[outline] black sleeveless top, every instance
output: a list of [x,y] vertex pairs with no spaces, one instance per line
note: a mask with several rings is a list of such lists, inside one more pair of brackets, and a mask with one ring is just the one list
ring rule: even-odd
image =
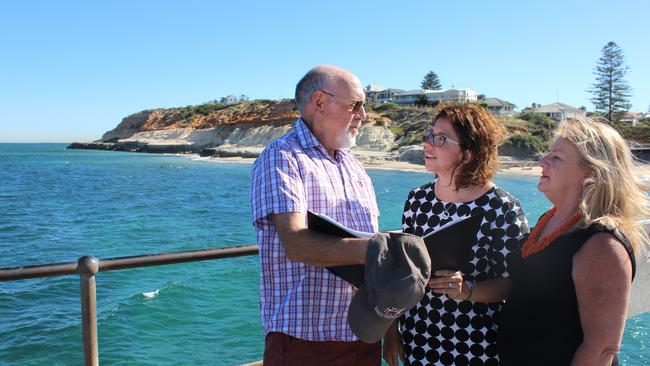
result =
[[[502,311],[497,343],[501,365],[569,365],[575,352],[584,339],[581,326],[576,294],[572,274],[572,265],[573,257],[588,239],[593,235],[600,232],[607,232],[613,235],[625,248],[632,262],[632,274],[634,278],[636,261],[627,237],[601,225],[595,224],[587,228],[574,230],[559,237],[547,247],[522,261],[520,252],[517,267],[511,272],[514,283],[513,289]],[[613,365],[618,364],[615,357]]]

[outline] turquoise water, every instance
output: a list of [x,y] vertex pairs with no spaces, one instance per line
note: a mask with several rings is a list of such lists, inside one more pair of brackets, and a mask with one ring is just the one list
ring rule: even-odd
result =
[[[180,251],[255,243],[248,202],[250,164],[215,163],[174,156],[98,151],[66,150],[64,144],[0,144],[0,267],[74,261],[84,254],[103,258],[172,251]],[[97,278],[100,359],[101,365],[233,365],[261,359],[263,341],[258,314],[258,257],[248,257],[98,273]],[[82,365],[82,358],[78,277],[67,276],[0,283],[0,365]],[[431,179],[430,174],[370,169],[381,211],[380,228],[399,229],[403,202],[410,189]],[[628,321],[623,343],[622,360],[625,365],[645,365],[650,363],[649,341],[650,313]],[[536,179],[501,175],[496,182],[522,201],[532,223],[549,205],[535,189]]]

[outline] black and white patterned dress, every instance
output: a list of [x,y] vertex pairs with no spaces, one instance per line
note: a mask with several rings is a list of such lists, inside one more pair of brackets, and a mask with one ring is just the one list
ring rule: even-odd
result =
[[[400,321],[404,350],[410,365],[499,365],[495,341],[499,313],[503,303],[484,303],[450,299],[445,294],[437,294],[428,289],[419,304],[405,314]],[[465,280],[478,281],[509,276],[508,267],[514,256],[510,254],[519,250],[523,238],[529,231],[527,220],[517,200],[498,187],[494,187],[476,200],[462,203],[445,202],[437,199],[434,192],[434,182],[419,187],[411,191],[405,203],[403,218],[403,231],[420,236],[448,223],[481,212],[484,216],[473,247],[473,258],[460,269]]]

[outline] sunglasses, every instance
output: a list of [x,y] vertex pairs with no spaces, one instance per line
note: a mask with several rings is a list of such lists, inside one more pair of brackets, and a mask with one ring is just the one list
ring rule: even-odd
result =
[[[352,112],[356,114],[357,113],[362,109],[360,108],[366,108],[364,107],[368,104],[364,101],[362,100],[358,100],[353,102]],[[322,92],[328,95],[334,97],[332,98],[337,98],[335,94],[333,94],[321,89],[318,89]]]
[[439,134],[435,134],[432,129],[425,129],[423,135],[423,142],[427,142],[437,147],[443,147],[447,141],[460,146],[460,143],[446,136]]

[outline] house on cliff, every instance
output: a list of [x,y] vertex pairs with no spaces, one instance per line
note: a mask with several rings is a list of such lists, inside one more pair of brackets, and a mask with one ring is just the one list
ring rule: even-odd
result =
[[489,111],[495,116],[511,116],[514,112],[516,105],[512,103],[502,100],[498,98],[487,98],[481,102],[486,104]]
[[473,102],[477,101],[477,97],[478,95],[476,91],[468,88],[469,89],[452,89],[430,90],[418,89],[394,94],[394,102],[402,105],[411,106],[416,105],[416,102],[420,96],[425,96],[427,100],[430,104],[437,102],[451,101],[460,102]]
[[580,118],[586,118],[586,111],[581,109],[576,108],[566,104],[557,102],[558,103],[547,104],[549,105],[539,106],[534,104],[532,110],[536,113],[544,115],[557,122],[562,122],[567,119]]
[[237,96],[233,95],[227,95],[229,96],[222,97],[220,101],[221,103],[226,104],[234,104],[238,102],[239,102],[239,98]]
[[389,102],[393,102],[395,94],[402,93],[405,91],[401,89],[391,88],[385,88],[379,85],[374,84],[370,84],[365,87],[366,99],[367,103],[374,104],[381,104]]

